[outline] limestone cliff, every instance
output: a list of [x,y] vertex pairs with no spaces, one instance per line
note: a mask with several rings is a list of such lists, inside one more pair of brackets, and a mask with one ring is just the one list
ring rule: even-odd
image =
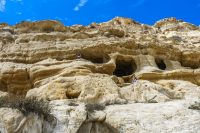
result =
[[[28,97],[34,97],[49,101],[52,108],[52,114],[57,118],[57,125],[51,128],[40,118],[34,114],[30,116],[31,121],[26,123],[21,132],[33,132],[38,133],[42,132],[65,133],[127,133],[150,132],[154,133],[161,132],[200,132],[200,116],[198,111],[187,108],[196,101],[200,103],[200,28],[194,25],[174,18],[169,18],[158,21],[153,26],[142,24],[127,18],[116,17],[110,21],[98,24],[94,23],[87,26],[77,25],[68,27],[56,21],[23,22],[12,26],[5,24],[0,24],[0,97],[10,94]],[[0,108],[0,132],[13,133],[25,116],[22,115],[19,111],[8,108]],[[105,109],[92,112],[88,112],[85,106],[88,104],[100,104],[105,106]],[[70,106],[72,100],[76,106]]]

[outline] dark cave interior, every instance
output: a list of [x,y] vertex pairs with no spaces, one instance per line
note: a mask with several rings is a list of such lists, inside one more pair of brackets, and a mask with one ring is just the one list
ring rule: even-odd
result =
[[155,59],[155,61],[159,69],[164,70],[166,69],[166,66],[163,60],[161,59]]
[[135,72],[137,68],[135,63],[133,59],[126,60],[120,59],[116,59],[116,68],[114,72],[112,73],[115,75],[119,77],[131,75]]

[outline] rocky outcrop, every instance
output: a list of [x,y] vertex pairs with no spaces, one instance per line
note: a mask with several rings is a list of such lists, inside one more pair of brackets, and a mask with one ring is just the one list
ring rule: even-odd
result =
[[109,76],[105,75],[94,74],[90,74],[86,76],[83,76],[63,77],[58,78],[51,82],[38,88],[31,89],[27,94],[27,97],[36,97],[45,99],[49,100],[66,99],[73,99],[77,98],[77,100],[86,103],[99,103],[108,104],[119,103],[123,103],[126,101],[122,99],[120,99],[119,92],[118,93],[119,88],[115,83]]
[[[0,24],[0,98],[12,95],[26,97],[34,97],[50,102],[52,109],[52,114],[57,118],[57,125],[52,127],[46,122],[35,114],[24,116],[17,110],[6,108],[0,108],[0,132],[5,132],[12,133],[18,129],[22,132],[46,132],[63,133],[61,132],[78,133],[127,132],[194,132],[200,130],[198,110],[189,109],[189,105],[200,101],[200,28],[194,25],[174,18],[168,18],[157,22],[152,26],[141,24],[133,20],[126,18],[117,17],[107,22],[98,24],[94,23],[88,26],[76,25],[69,27],[55,21],[22,22],[14,26],[10,26],[6,24]],[[92,104],[96,105],[92,112],[87,110],[87,104]],[[105,107],[105,109],[98,109],[100,105]],[[31,121],[26,122],[27,118]],[[5,117],[9,114],[9,118]]]
[[49,132],[49,130],[42,127],[48,127],[48,125],[36,115],[33,114],[26,117],[23,116],[18,110],[14,110],[10,108],[0,108],[0,132],[5,133],[17,133],[21,132],[24,133],[28,132],[33,133],[38,133]]

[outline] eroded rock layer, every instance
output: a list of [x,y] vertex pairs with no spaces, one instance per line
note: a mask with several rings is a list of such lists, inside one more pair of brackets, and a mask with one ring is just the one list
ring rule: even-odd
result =
[[[36,98],[51,101],[52,112],[58,120],[57,125],[51,128],[45,123],[42,127],[38,126],[45,121],[33,115],[29,116],[30,121],[38,129],[34,131],[30,123],[24,123],[20,132],[25,132],[30,128],[31,132],[80,133],[127,132],[125,133],[144,132],[191,132],[200,130],[200,116],[198,111],[188,109],[189,104],[200,100],[200,28],[194,25],[174,18],[169,18],[159,21],[152,26],[141,24],[130,19],[118,17],[107,22],[98,24],[94,23],[88,26],[76,25],[68,27],[56,21],[23,22],[14,26],[10,26],[6,24],[0,24],[0,97],[4,97],[9,94]],[[19,111],[2,108],[0,114],[0,132],[14,132],[23,119]],[[84,104],[100,104],[106,106],[105,110],[89,112],[85,108]],[[11,114],[7,121],[4,112]],[[68,105],[71,101],[78,103],[73,106]],[[166,127],[165,124],[174,126]],[[178,125],[171,123],[183,123]],[[191,122],[186,121],[189,117]],[[13,119],[14,121],[7,123]],[[184,125],[184,129],[180,127]]]

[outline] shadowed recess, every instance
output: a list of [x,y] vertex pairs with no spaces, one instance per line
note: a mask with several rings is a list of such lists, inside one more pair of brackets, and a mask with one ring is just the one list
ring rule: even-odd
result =
[[166,66],[163,60],[161,59],[155,59],[155,61],[159,69],[164,70],[166,69]]
[[7,92],[7,85],[2,81],[0,81],[0,90],[6,92]]
[[80,128],[79,129],[77,133],[119,133],[119,131],[113,127],[106,123],[100,122],[84,122]]
[[119,77],[131,75],[136,71],[137,67],[133,59],[128,59],[128,60],[117,58],[116,61],[116,68],[113,74]]
[[84,53],[79,55],[81,59],[82,58],[90,61],[93,63],[98,64],[106,63],[109,59],[110,58],[106,55],[98,54],[95,55],[95,53],[91,54],[88,54]]
[[180,64],[184,67],[189,67],[193,69],[198,69],[200,66],[199,67],[198,63],[182,63]]

